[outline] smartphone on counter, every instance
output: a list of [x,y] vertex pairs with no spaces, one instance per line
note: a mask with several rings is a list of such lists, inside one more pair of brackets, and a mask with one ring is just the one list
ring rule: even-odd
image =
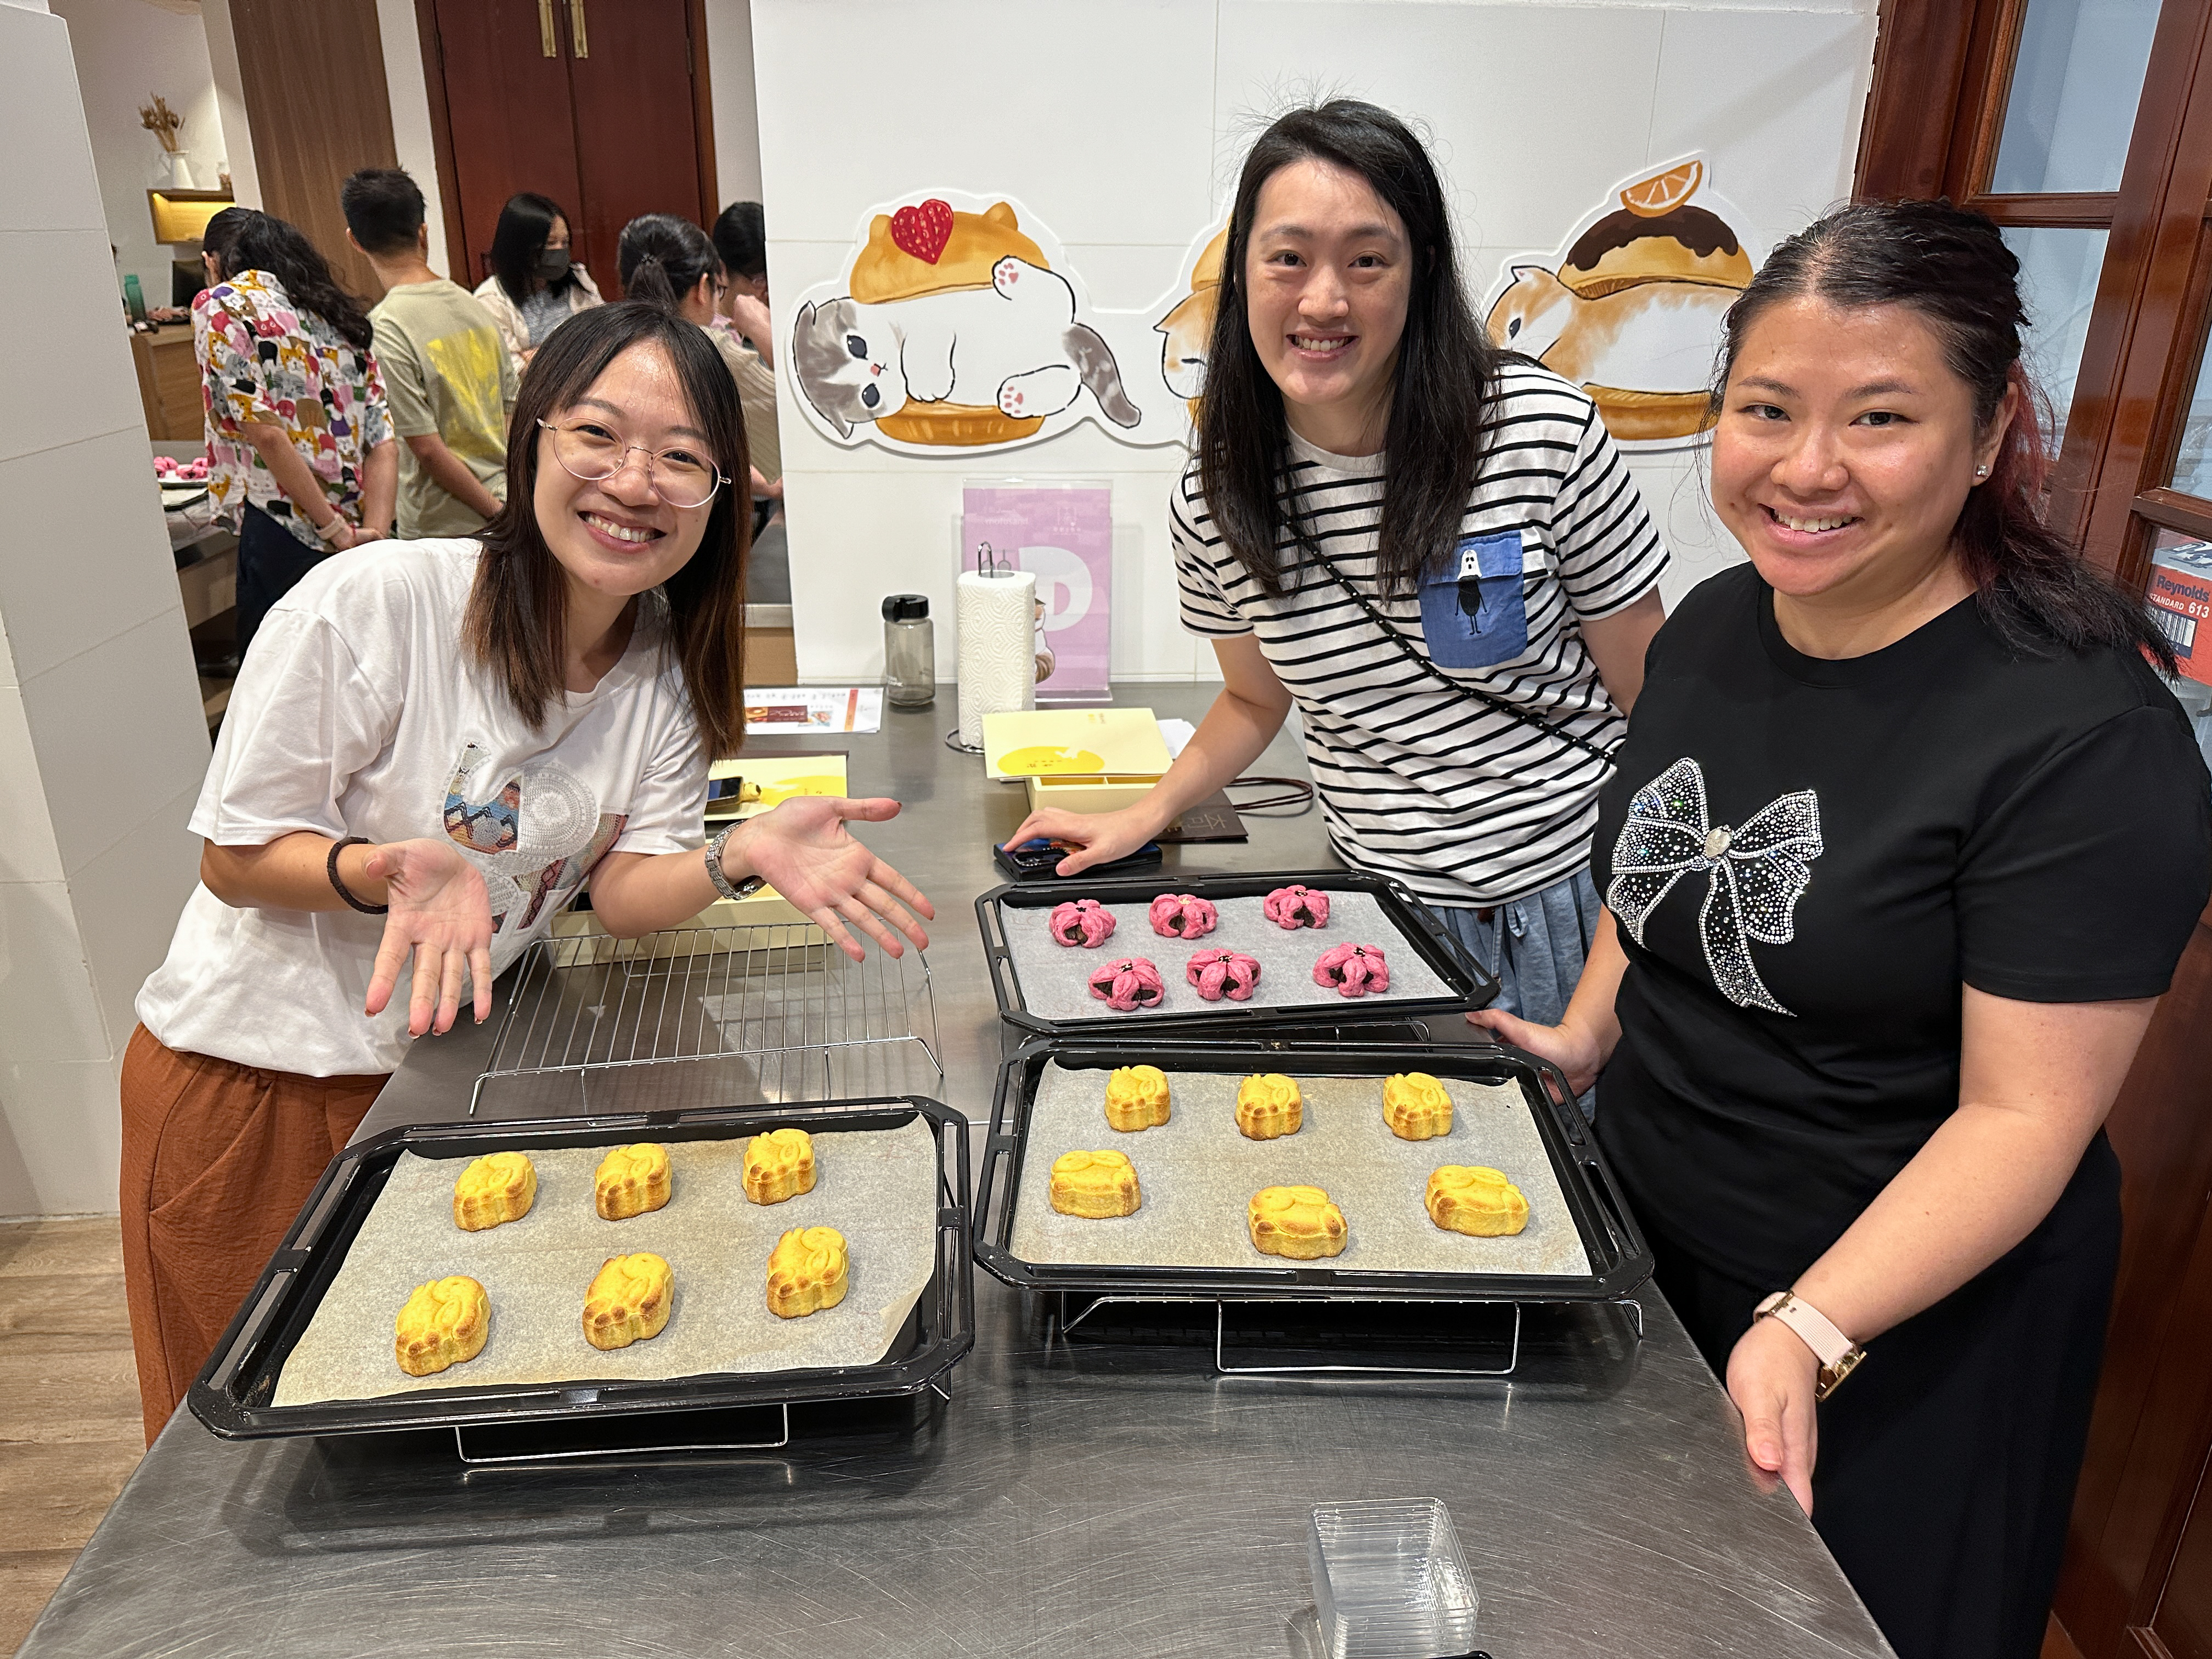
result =
[[[1056,866],[1071,853],[1079,850],[1075,843],[1036,836],[1011,848],[994,845],[994,856],[1000,867],[1018,882],[1057,879]],[[1127,873],[1160,864],[1164,859],[1160,842],[1152,842],[1116,860],[1091,867],[1081,872],[1083,878],[1111,876]]]

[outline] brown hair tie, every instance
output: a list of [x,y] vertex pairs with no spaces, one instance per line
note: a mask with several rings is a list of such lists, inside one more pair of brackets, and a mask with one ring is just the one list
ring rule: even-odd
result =
[[346,848],[354,845],[373,845],[368,837],[344,836],[331,847],[326,863],[326,871],[331,886],[344,902],[356,911],[366,915],[382,915],[389,912],[389,904],[370,904],[363,902],[347,889],[338,875],[337,864],[340,854]]

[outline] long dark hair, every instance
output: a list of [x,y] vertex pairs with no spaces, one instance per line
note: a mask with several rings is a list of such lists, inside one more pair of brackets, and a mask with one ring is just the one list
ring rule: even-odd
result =
[[[501,288],[518,306],[529,298],[538,261],[556,219],[569,225],[574,260],[574,222],[552,198],[533,192],[520,192],[510,198],[502,208],[486,259]],[[572,262],[571,270],[550,286],[556,292],[578,282]]]
[[1198,421],[1198,454],[1207,510],[1231,551],[1267,593],[1284,592],[1281,532],[1287,519],[1281,498],[1290,434],[1281,393],[1262,365],[1250,336],[1244,269],[1258,194],[1267,179],[1283,167],[1310,157],[1362,177],[1406,228],[1411,280],[1407,314],[1399,350],[1385,442],[1386,480],[1377,549],[1376,582],[1385,594],[1407,590],[1426,564],[1447,552],[1458,533],[1485,443],[1485,409],[1493,389],[1499,356],[1476,320],[1462,286],[1443,191],[1423,145],[1398,118],[1370,103],[1340,99],[1281,116],[1256,141],[1244,162],[1232,210]]
[[626,297],[652,304],[673,315],[684,297],[706,276],[723,275],[724,264],[712,240],[696,225],[677,216],[656,213],[635,217],[623,227],[617,245],[618,273]]
[[1717,416],[1743,338],[1758,318],[1778,301],[1808,295],[1841,308],[1898,304],[1916,311],[1937,334],[1950,368],[1972,391],[1976,428],[1985,433],[2009,389],[2017,389],[2016,410],[1985,480],[1970,489],[1952,537],[1985,620],[2010,652],[2030,657],[2106,647],[2140,648],[2172,673],[2175,653],[2142,600],[2093,565],[2044,521],[2043,510],[2051,458],[2045,440],[2050,409],[2021,360],[2021,335],[2029,320],[2018,287],[2019,261],[1987,216],[1940,201],[1860,202],[1833,211],[1777,246],[1725,318],[1723,349],[1711,405]]
[[721,211],[712,230],[712,240],[727,270],[747,281],[764,274],[766,267],[763,207],[760,203],[746,201],[731,204]]
[[359,351],[368,351],[373,341],[373,328],[361,301],[341,287],[325,258],[295,225],[266,212],[257,212],[239,227],[221,254],[225,276],[234,276],[246,270],[264,270],[276,276],[293,307],[321,318]]
[[562,326],[535,355],[514,408],[507,463],[507,503],[482,534],[483,555],[466,609],[464,637],[471,653],[501,678],[514,707],[535,728],[563,691],[568,584],[538,524],[534,507],[543,419],[552,421],[587,392],[618,356],[636,345],[655,345],[667,354],[724,483],[715,496],[700,546],[691,559],[664,584],[673,651],[681,665],[696,720],[711,755],[734,755],[743,736],[742,603],[750,529],[748,458],[734,382],[703,331],[651,305],[623,302],[586,310]]

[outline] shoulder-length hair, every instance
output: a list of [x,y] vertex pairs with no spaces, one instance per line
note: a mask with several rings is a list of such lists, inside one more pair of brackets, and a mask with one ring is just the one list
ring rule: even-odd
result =
[[568,584],[538,525],[533,503],[544,434],[538,420],[553,421],[586,394],[618,356],[635,346],[655,346],[667,355],[723,482],[714,498],[700,545],[690,561],[664,584],[670,648],[679,663],[696,720],[711,756],[736,754],[743,736],[743,604],[744,568],[750,544],[749,459],[735,384],[703,331],[647,304],[623,302],[581,312],[548,339],[521,381],[507,456],[507,504],[482,535],[483,554],[466,608],[463,635],[467,650],[501,681],[514,706],[534,727],[542,726],[547,708],[563,695]]
[[1499,356],[1480,325],[1462,289],[1443,190],[1425,149],[1402,121],[1371,103],[1340,99],[1282,115],[1259,137],[1244,161],[1233,204],[1197,426],[1198,460],[1207,511],[1233,555],[1267,593],[1284,592],[1282,539],[1288,518],[1282,495],[1290,436],[1284,403],[1250,337],[1245,268],[1258,195],[1268,178],[1285,166],[1311,158],[1358,174],[1401,222],[1407,237],[1410,289],[1385,440],[1385,483],[1377,550],[1377,581],[1385,594],[1403,592],[1454,544],[1479,467]]
[[[485,259],[503,290],[519,305],[529,297],[538,264],[556,220],[567,223],[570,231],[572,263],[574,259],[575,222],[551,198],[532,191],[515,194],[503,206]],[[573,270],[551,286],[556,292],[577,281]]]
[[257,212],[239,225],[220,255],[225,275],[233,277],[250,270],[266,270],[276,277],[293,307],[320,317],[359,352],[371,349],[374,330],[361,301],[341,287],[325,258],[294,224],[265,212]]

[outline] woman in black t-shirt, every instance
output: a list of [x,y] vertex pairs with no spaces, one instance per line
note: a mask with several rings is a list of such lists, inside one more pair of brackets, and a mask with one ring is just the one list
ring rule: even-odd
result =
[[1607,1066],[1598,1131],[1657,1252],[1660,1285],[1743,1413],[1747,1452],[1804,1504],[1902,1659],[2028,1659],[2039,1651],[2099,1369],[2118,1239],[2118,1169],[2100,1128],[2207,896],[2212,855],[2206,773],[2179,707],[2143,659],[2173,659],[2139,603],[2086,567],[2036,517],[2046,456],[2021,359],[2017,263],[1988,220],[1937,203],[1847,207],[1781,246],[1731,313],[1711,465],[1714,503],[1752,559],[1696,589],[1654,641],[1629,737],[1601,802],[1595,871],[1608,913],[1565,1021],[1539,1028],[1498,1013],[1470,1018],[1560,1062],[1578,1090]]

